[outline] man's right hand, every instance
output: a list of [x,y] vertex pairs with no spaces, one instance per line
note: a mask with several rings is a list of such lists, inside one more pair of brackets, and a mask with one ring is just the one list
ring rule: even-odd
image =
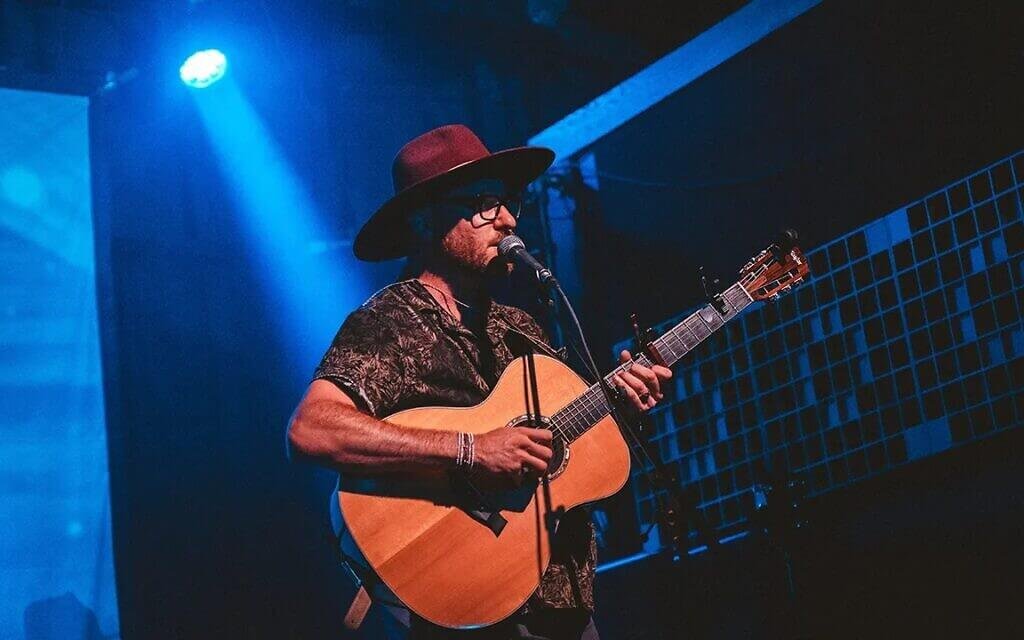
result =
[[538,429],[523,427],[502,427],[475,437],[474,447],[475,451],[474,473],[487,484],[518,486],[527,474],[537,478],[546,474],[552,455],[552,432],[547,429]]

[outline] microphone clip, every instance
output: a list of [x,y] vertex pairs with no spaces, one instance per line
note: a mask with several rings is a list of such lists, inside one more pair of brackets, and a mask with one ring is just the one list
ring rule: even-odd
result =
[[555,280],[554,276],[550,270],[546,268],[542,268],[535,271],[535,275],[539,284],[546,290],[553,286],[555,284]]
[[529,252],[521,239],[513,234],[509,234],[499,242],[498,247],[499,255],[514,260],[518,265],[534,271],[538,282],[545,291],[558,288],[558,284],[551,271]]

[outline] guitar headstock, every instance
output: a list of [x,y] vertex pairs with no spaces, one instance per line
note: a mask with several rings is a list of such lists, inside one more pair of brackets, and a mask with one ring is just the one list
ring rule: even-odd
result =
[[740,284],[755,301],[776,300],[782,294],[803,281],[810,273],[808,262],[798,247],[792,246],[788,248],[775,244],[756,255],[740,270]]

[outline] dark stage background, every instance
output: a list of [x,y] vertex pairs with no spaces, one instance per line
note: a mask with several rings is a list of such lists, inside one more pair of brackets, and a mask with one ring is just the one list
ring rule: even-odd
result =
[[[90,94],[95,228],[120,628],[128,638],[338,637],[349,588],[322,536],[331,474],[287,463],[283,429],[323,349],[347,312],[398,273],[399,264],[364,266],[351,259],[348,243],[361,221],[390,194],[390,160],[402,143],[432,126],[465,121],[494,149],[515,146],[729,14],[739,3],[600,8],[570,1],[555,28],[529,21],[520,3],[305,3],[300,6],[209,1],[165,8],[116,9],[105,3],[60,3],[55,11],[7,10],[20,44],[5,48],[4,85]],[[809,250],[1024,148],[1020,4],[853,3],[827,1],[592,145],[598,187],[576,190],[581,312],[596,352],[610,365],[612,344],[626,336],[631,310],[653,324],[699,302],[695,271],[700,264],[725,278],[784,225],[799,228]],[[1016,619],[1011,595],[1019,588],[1022,468],[1017,459],[1018,429],[816,497],[807,507],[808,530],[793,561],[797,598],[790,599],[778,554],[757,534],[667,569],[652,558],[602,573],[597,615],[606,637],[891,637],[900,631],[949,637],[990,632]],[[173,75],[183,54],[213,35],[231,52],[230,74],[218,91],[258,115],[238,121],[185,90]],[[605,561],[641,550],[632,490],[601,505],[611,519]],[[274,177],[292,186],[240,193],[250,176]],[[102,72],[133,69],[112,87],[102,88]],[[310,236],[274,233],[312,218]]]

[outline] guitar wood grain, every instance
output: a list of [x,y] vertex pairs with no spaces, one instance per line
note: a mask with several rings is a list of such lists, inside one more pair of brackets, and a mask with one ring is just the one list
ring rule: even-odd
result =
[[[491,625],[513,614],[537,588],[550,559],[550,544],[544,522],[549,510],[568,509],[612,495],[626,483],[630,466],[629,452],[615,422],[607,416],[569,446],[570,458],[563,472],[549,483],[550,506],[546,503],[543,487],[538,486],[525,509],[500,511],[508,523],[498,536],[454,504],[457,497],[451,489],[410,484],[406,481],[348,482],[343,476],[338,495],[341,512],[356,545],[387,586],[416,614],[438,625],[457,629]],[[505,371],[486,400],[477,406],[461,408],[426,407],[403,411],[385,419],[390,422],[414,428],[462,431],[479,434],[505,425],[532,409],[524,357],[517,359]],[[533,355],[541,415],[549,416],[579,396],[589,385],[567,366],[549,356]]]

